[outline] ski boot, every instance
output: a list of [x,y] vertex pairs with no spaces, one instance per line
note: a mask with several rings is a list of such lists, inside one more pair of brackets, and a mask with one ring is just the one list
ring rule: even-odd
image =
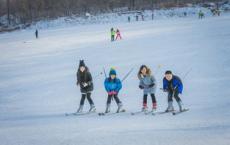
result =
[[121,104],[123,103],[118,103],[118,107],[117,112],[118,114],[120,112],[123,105]]
[[179,107],[179,111],[182,112],[183,110],[183,103],[180,101],[177,102]]
[[96,110],[95,106],[96,105],[92,104],[90,106],[89,112],[95,112]]
[[107,104],[106,108],[105,113],[109,113],[110,111],[110,104]]
[[83,105],[80,105],[76,113],[82,113],[83,109]]
[[152,110],[153,113],[156,112],[157,107],[157,103],[153,103]]
[[142,112],[147,112],[148,111],[148,107],[147,106],[143,106],[142,108]]
[[173,102],[171,100],[169,103],[168,101],[168,106],[165,112],[173,112],[174,111]]

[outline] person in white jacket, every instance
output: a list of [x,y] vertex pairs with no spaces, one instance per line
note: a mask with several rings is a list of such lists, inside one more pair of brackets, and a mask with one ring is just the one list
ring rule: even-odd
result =
[[151,71],[146,65],[142,65],[139,70],[138,75],[139,81],[140,79],[139,88],[143,90],[143,106],[142,111],[147,111],[147,98],[148,94],[150,94],[152,99],[152,111],[156,111],[157,107],[157,103],[155,95],[156,89],[156,80],[152,74],[151,75]]

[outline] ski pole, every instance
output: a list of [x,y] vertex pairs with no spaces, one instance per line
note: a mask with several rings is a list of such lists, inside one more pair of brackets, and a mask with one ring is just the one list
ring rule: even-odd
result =
[[129,72],[125,75],[121,82],[123,82],[131,73],[134,69],[134,68],[135,67],[131,68]]
[[192,70],[192,68],[190,68],[185,74],[183,77],[183,81],[187,76]]
[[105,77],[106,79],[107,77],[106,72],[104,67],[103,66],[103,70]]

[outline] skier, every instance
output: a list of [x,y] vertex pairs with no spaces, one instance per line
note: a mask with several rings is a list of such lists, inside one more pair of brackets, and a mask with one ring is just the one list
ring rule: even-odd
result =
[[182,102],[180,96],[179,98],[179,94],[181,94],[183,90],[183,85],[181,80],[178,76],[171,74],[173,73],[169,70],[165,72],[165,77],[163,79],[163,90],[166,92],[168,92],[168,106],[165,112],[172,112],[174,111],[173,102],[173,97],[175,98],[178,104],[179,108],[180,112],[181,111],[183,110],[182,106]]
[[143,106],[142,111],[145,112],[147,111],[147,98],[148,94],[150,94],[152,99],[152,110],[153,112],[156,111],[157,106],[156,97],[155,99],[156,85],[156,81],[154,77],[151,73],[151,71],[146,65],[142,65],[139,70],[138,75],[139,81],[140,79],[139,88],[142,89],[143,89]]
[[80,105],[77,111],[77,113],[81,113],[83,109],[85,99],[86,97],[88,101],[90,105],[89,113],[90,112],[95,112],[96,110],[93,100],[91,98],[91,93],[93,90],[93,82],[91,74],[89,71],[88,67],[85,65],[84,60],[80,60],[79,66],[77,74],[77,85],[80,85],[80,88],[82,95],[80,102]]
[[113,28],[111,28],[111,41],[114,41],[115,35],[116,32],[115,32]]
[[36,28],[35,34],[37,40],[38,37],[38,30]]
[[122,39],[119,29],[117,29],[116,32],[116,41],[119,37],[119,39]]
[[141,15],[142,21],[144,21],[144,15],[143,14]]
[[105,113],[109,113],[110,111],[111,102],[112,98],[114,98],[118,106],[117,113],[119,113],[120,112],[122,107],[122,103],[118,97],[118,94],[121,88],[122,88],[122,84],[120,80],[116,76],[116,70],[112,68],[111,68],[109,73],[109,77],[105,79],[104,84],[106,90],[108,94],[107,103]]
[[131,20],[130,16],[128,16],[128,22],[132,21]]
[[214,17],[215,16],[217,16],[215,15],[220,16],[220,10],[217,8],[213,8],[215,9],[211,9],[211,11]]
[[138,21],[139,17],[138,19],[138,15],[136,15],[136,21]]
[[200,10],[198,14],[199,15],[199,19],[202,19],[204,17],[204,13]]
[[187,16],[187,12],[185,12],[183,14],[185,18]]

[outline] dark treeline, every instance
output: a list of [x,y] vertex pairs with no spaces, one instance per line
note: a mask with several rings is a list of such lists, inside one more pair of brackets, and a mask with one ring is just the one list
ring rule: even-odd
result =
[[221,1],[219,0],[0,0],[0,17],[5,15],[8,19],[9,23],[13,24],[17,23],[18,24],[20,23],[25,24],[44,19],[51,19],[56,18],[62,16],[66,16],[77,15],[82,16],[87,12],[94,15],[99,13],[112,12],[117,9],[125,7],[129,10],[140,10],[156,8],[169,7],[178,6],[182,6],[187,3],[191,3],[194,4],[207,2],[214,1]]

